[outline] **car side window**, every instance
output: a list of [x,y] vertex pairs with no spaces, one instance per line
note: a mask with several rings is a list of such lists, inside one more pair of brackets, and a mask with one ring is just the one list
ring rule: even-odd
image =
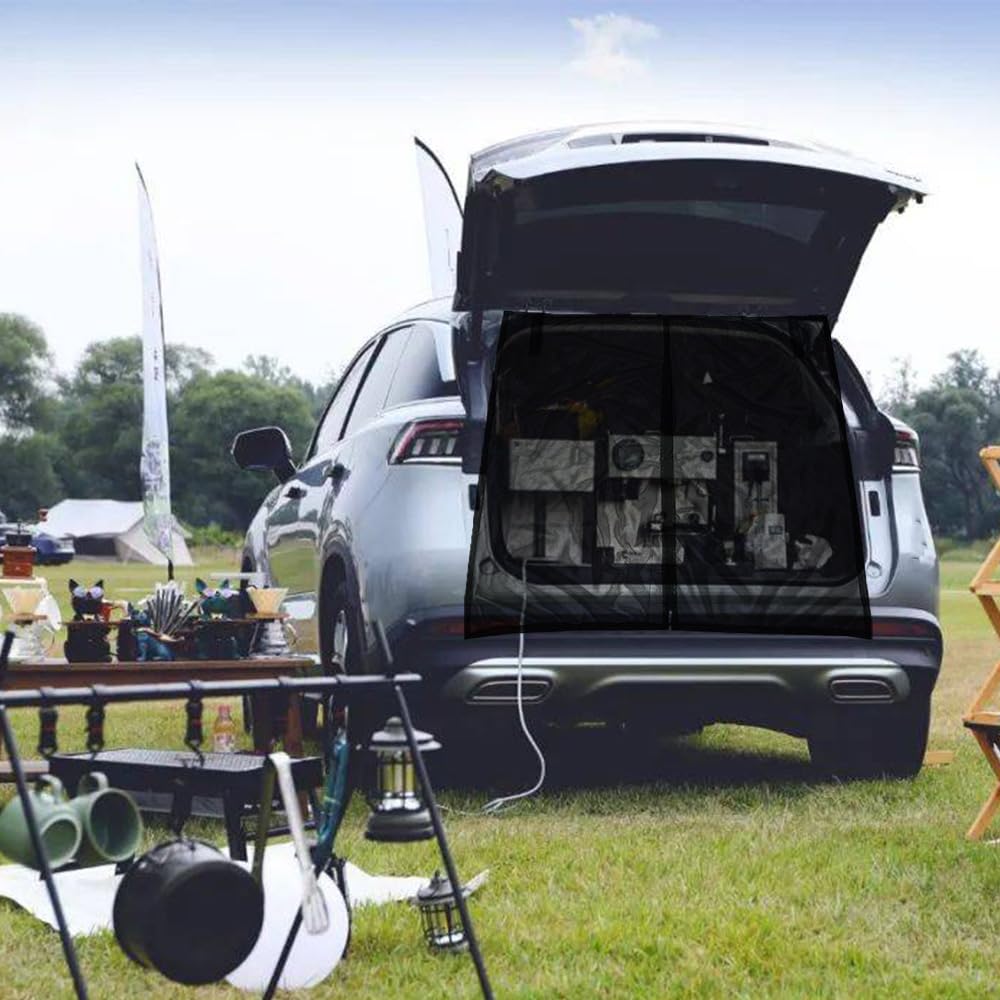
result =
[[375,344],[369,345],[357,356],[347,372],[341,380],[321,421],[316,434],[310,457],[326,452],[340,439],[345,419],[372,354]]
[[412,327],[403,327],[389,332],[384,338],[350,412],[345,430],[345,435],[353,434],[380,413],[384,407],[387,394],[400,359],[406,346]]
[[445,380],[442,376],[434,327],[428,323],[418,323],[413,327],[395,371],[385,402],[386,408],[419,400],[457,395],[457,384],[454,379]]

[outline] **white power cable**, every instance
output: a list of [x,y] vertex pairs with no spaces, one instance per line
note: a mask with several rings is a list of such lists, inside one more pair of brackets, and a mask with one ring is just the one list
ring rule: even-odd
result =
[[546,760],[538,744],[530,731],[525,718],[522,689],[523,667],[525,636],[525,626],[528,596],[526,575],[527,569],[527,560],[522,560],[522,579],[523,595],[521,612],[517,662],[517,706],[520,725],[524,736],[539,760],[539,776],[532,787],[517,793],[496,798],[487,803],[481,810],[483,814],[494,815],[508,807],[515,802],[535,795],[543,786],[546,775]]

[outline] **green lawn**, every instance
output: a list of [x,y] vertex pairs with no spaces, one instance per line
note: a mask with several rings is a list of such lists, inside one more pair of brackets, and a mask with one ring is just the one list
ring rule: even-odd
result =
[[[459,864],[466,876],[488,866],[493,876],[473,908],[498,997],[980,997],[996,992],[1000,914],[991,901],[1000,888],[1000,859],[994,846],[966,843],[963,834],[991,785],[989,770],[959,722],[963,708],[1000,652],[977,603],[965,589],[976,563],[948,561],[942,571],[942,608],[948,650],[936,697],[931,744],[957,751],[953,766],[925,770],[911,783],[821,784],[812,779],[803,742],[765,732],[720,726],[668,746],[660,759],[636,769],[607,763],[608,741],[596,732],[556,758],[555,790],[497,819],[462,814],[484,800],[479,793],[446,792],[448,829]],[[357,912],[351,956],[327,982],[301,997],[467,997],[476,995],[470,962],[426,953],[410,906],[396,905]],[[0,903],[0,999],[29,1000],[70,996],[56,935],[9,905]],[[189,991],[139,970],[122,956],[110,934],[78,942],[94,998],[237,997],[225,986]],[[436,863],[432,845],[384,846],[362,840],[364,809],[356,802],[342,838],[343,853],[370,872],[429,873]],[[109,709],[109,741],[179,745],[183,722],[176,706]],[[100,567],[112,597],[127,587],[146,587],[156,575],[144,569]],[[82,720],[65,711],[62,730],[66,744],[80,744]],[[34,719],[21,712],[17,728],[28,748],[35,740]],[[98,567],[77,563],[72,574],[90,583]],[[47,572],[57,594],[66,572]],[[220,828],[205,825],[199,832],[219,839]],[[233,568],[217,553],[212,568]]]

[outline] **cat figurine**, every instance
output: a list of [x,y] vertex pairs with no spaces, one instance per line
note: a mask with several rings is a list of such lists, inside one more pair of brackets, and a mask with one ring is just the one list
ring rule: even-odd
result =
[[199,598],[199,607],[203,617],[237,618],[241,616],[239,593],[231,587],[228,579],[223,580],[218,587],[212,587],[200,578],[196,578],[195,585]]
[[71,603],[74,614],[74,621],[81,621],[89,619],[95,619],[101,616],[104,603],[104,592],[103,579],[97,581],[89,588],[80,584],[75,579],[69,579],[68,584],[71,596]]
[[71,579],[68,583],[74,615],[72,622],[68,623],[68,634],[64,646],[64,653],[68,662],[108,663],[112,660],[108,636],[111,628],[106,624],[103,612],[105,607],[103,580],[98,581],[89,588]]
[[199,599],[199,607],[202,618],[196,633],[195,655],[198,660],[232,660],[240,658],[240,651],[235,632],[235,619],[242,617],[240,593],[232,588],[228,579],[222,581],[218,587],[211,587],[198,577],[195,584]]

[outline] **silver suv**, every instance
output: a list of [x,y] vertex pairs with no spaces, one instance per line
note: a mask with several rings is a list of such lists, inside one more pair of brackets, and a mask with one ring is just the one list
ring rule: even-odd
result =
[[[604,126],[555,132],[496,146],[472,158],[454,295],[419,305],[370,338],[348,367],[299,465],[279,428],[258,428],[237,436],[233,455],[242,467],[272,470],[279,480],[248,528],[243,566],[290,590],[287,602],[305,650],[317,652],[327,669],[361,673],[383,667],[374,622],[385,627],[398,666],[425,676],[425,711],[474,730],[508,717],[516,698],[517,634],[467,635],[467,591],[483,438],[501,318],[513,314],[725,317],[729,325],[781,317],[824,317],[834,323],[869,238],[887,213],[922,198],[915,180],[829,150],[731,129],[724,134],[655,127]],[[832,349],[856,496],[863,575],[871,610],[871,636],[668,628],[535,631],[526,638],[522,697],[536,719],[567,724],[597,720],[672,732],[723,722],[763,726],[806,738],[816,767],[839,776],[910,775],[919,769],[927,739],[930,698],[942,657],[936,556],[920,491],[918,438],[911,429],[881,413],[848,354],[834,340]],[[776,482],[783,442],[757,442],[751,464],[755,480]],[[729,472],[713,488],[740,492],[740,464],[727,457]],[[737,444],[719,431],[719,467]],[[619,239],[637,224],[648,228],[624,250]],[[700,528],[712,533],[710,507],[704,506]],[[776,484],[769,511],[779,510],[781,495]],[[440,231],[454,240],[454,217]]]

